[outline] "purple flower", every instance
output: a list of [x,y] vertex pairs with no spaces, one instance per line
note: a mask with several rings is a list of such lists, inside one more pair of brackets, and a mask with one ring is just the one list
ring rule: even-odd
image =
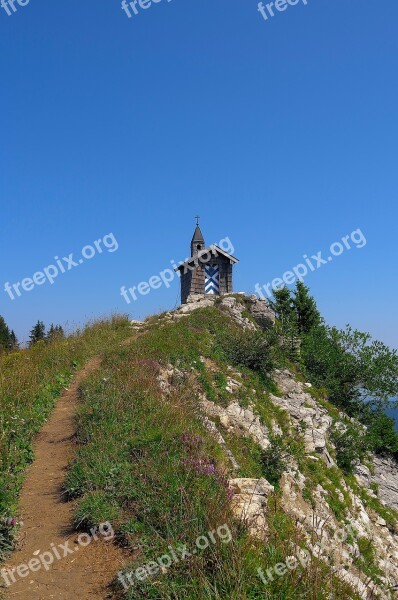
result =
[[203,446],[205,442],[204,438],[196,434],[184,433],[181,437],[182,442],[190,448],[193,449]]

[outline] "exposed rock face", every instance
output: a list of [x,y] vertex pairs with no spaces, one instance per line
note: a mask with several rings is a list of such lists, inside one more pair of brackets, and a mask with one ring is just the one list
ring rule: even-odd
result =
[[306,543],[312,554],[334,567],[336,575],[353,586],[364,600],[379,597],[387,600],[395,596],[386,593],[357,568],[357,560],[360,555],[359,547],[355,539],[362,538],[368,539],[374,549],[377,565],[383,575],[380,576],[385,590],[394,588],[398,583],[398,538],[388,530],[384,521],[373,511],[365,506],[358,496],[345,486],[350,496],[352,505],[347,514],[345,526],[338,522],[327,501],[328,492],[319,485],[313,492],[314,506],[305,501],[302,494],[305,482],[304,476],[299,472],[290,471],[283,474],[281,479],[282,499],[284,510],[294,518],[298,527],[305,535]]
[[261,321],[264,325],[268,323],[269,327],[275,324],[275,314],[271,308],[268,302],[264,299],[259,298],[255,295],[251,295],[247,300],[249,305],[249,310],[253,317],[257,320]]
[[332,419],[326,410],[318,404],[308,392],[308,387],[294,379],[293,375],[288,370],[280,371],[276,370],[274,378],[279,388],[284,395],[281,397],[270,395],[272,401],[281,408],[287,411],[291,418],[294,426],[303,432],[305,443],[307,453],[317,452],[324,455],[328,464],[334,464],[327,450],[326,445],[327,433],[332,424]]
[[192,298],[190,302],[186,304],[181,305],[173,315],[175,317],[181,315],[187,315],[200,308],[204,308],[209,307],[214,305],[215,297],[205,296],[200,296],[197,298]]
[[387,505],[397,510],[398,510],[398,463],[391,458],[378,456],[374,456],[374,473],[371,477],[371,483],[376,483],[378,486],[378,497]]
[[259,417],[253,411],[253,407],[246,409],[240,406],[238,402],[231,402],[226,409],[218,405],[202,396],[201,401],[201,407],[208,416],[219,418],[221,423],[225,429],[247,437],[251,437],[263,449],[268,448],[270,444],[269,439],[269,433],[267,428],[261,424]]
[[259,328],[253,321],[244,316],[244,310],[249,311],[253,318],[263,323],[264,325],[273,326],[275,322],[275,315],[269,306],[268,301],[257,298],[254,294],[254,296],[246,297],[246,305],[244,305],[232,296],[225,296],[220,304],[228,309],[232,317],[243,329],[250,330],[255,330]]
[[[379,488],[378,495],[380,500],[390,507],[398,509],[398,465],[393,459],[377,456],[374,460],[374,470],[358,464],[355,474],[358,484],[365,488],[367,496],[355,493],[356,487],[336,469],[331,473],[330,482],[308,486],[313,481],[305,477],[293,459],[280,478],[281,502],[284,511],[293,518],[305,541],[305,545],[312,554],[329,565],[340,579],[350,584],[363,600],[378,598],[382,600],[394,600],[398,587],[398,537],[393,525],[389,524],[371,508],[368,496],[377,497],[370,485],[376,483]],[[288,414],[290,429],[300,433],[305,443],[308,461],[320,461],[321,455],[329,466],[335,466],[327,450],[334,447],[327,438],[334,421],[327,411],[309,392],[311,384],[298,382],[291,372],[284,370],[274,372],[274,379],[281,392],[281,396],[270,395],[272,402]],[[231,395],[227,408],[209,400],[200,392],[199,397],[203,423],[224,450],[232,465],[231,473],[239,467],[221,432],[249,437],[263,449],[270,448],[270,432],[262,422],[253,404],[244,409],[238,401],[242,377],[230,367],[225,390]],[[230,486],[235,493],[231,503],[235,516],[244,521],[252,535],[265,539],[267,534],[267,502],[274,489],[265,479],[230,479]],[[269,307],[253,297],[251,305],[246,299],[245,306],[233,296],[224,296],[220,304],[243,329],[254,330],[258,327],[247,315],[247,310],[258,319],[266,318]],[[182,378],[192,376],[187,372],[181,372],[170,364],[161,369],[158,378],[164,393],[168,394],[174,384]],[[363,543],[369,543],[374,552],[374,567],[380,569],[375,582],[370,579],[362,566],[361,539]],[[202,298],[179,309],[172,318],[181,318],[198,308],[213,305],[215,298]],[[213,372],[217,371],[217,364],[203,357],[204,366]],[[335,423],[336,427],[344,428],[348,418],[341,413],[341,423]],[[343,506],[336,512],[336,497]],[[331,480],[337,489],[331,490]],[[272,428],[274,432],[279,428],[274,424]],[[222,427],[216,424],[218,418]]]
[[223,449],[225,453],[231,461],[232,468],[237,471],[241,468],[240,467],[235,458],[233,454],[229,449],[223,437],[217,428],[216,424],[212,421],[206,416],[203,416],[202,422],[206,428],[210,433],[214,439],[218,442]]
[[250,532],[254,536],[263,539],[266,537],[267,528],[266,517],[267,500],[269,495],[274,491],[274,487],[267,482],[264,478],[259,479],[243,478],[238,479],[231,479],[229,482],[230,487],[235,493],[232,500],[232,509],[235,515],[238,519],[243,521]]
[[251,330],[255,331],[257,328],[254,322],[243,315],[245,308],[235,297],[231,296],[225,296],[221,302],[221,306],[227,309],[234,321],[239,325],[245,330]]
[[362,464],[358,464],[354,470],[354,474],[356,479],[361,486],[365,487],[372,496],[376,498],[376,494],[371,490],[371,486],[372,480],[371,473],[369,468]]
[[[309,548],[313,555],[333,566],[338,577],[353,586],[364,600],[377,596],[386,600],[393,597],[382,589],[392,589],[398,584],[398,537],[388,529],[384,520],[371,509],[341,480],[342,489],[349,495],[351,505],[345,517],[350,526],[344,527],[337,520],[328,502],[328,492],[320,484],[312,493],[314,506],[304,499],[305,477],[293,466],[281,476],[282,504],[286,512],[292,516],[304,534]],[[275,379],[284,397],[271,396],[272,401],[289,414],[293,426],[302,432],[308,454],[318,452],[324,456],[329,466],[334,465],[326,446],[328,432],[332,424],[332,417],[308,392],[309,386],[297,381],[289,371],[275,373]],[[243,409],[237,402],[233,402],[225,409],[203,398],[202,405],[206,413],[219,417],[222,425],[226,428],[242,435],[250,435],[263,449],[269,446],[269,433],[252,410]],[[233,509],[236,515],[245,519],[250,532],[257,537],[266,537],[266,500],[272,487],[268,484],[267,492],[260,495],[253,485],[253,480],[243,480],[233,501]],[[369,487],[371,482],[377,482],[380,487],[380,498],[393,507],[398,500],[398,467],[392,460],[376,457],[375,462],[375,474],[371,475],[367,467],[358,465],[357,477],[368,490],[368,495],[375,496]],[[356,565],[361,550],[353,538],[364,538],[369,540],[375,550],[376,563],[380,571],[383,588],[372,582]],[[339,491],[340,500],[344,501],[343,493]]]
[[275,322],[275,315],[266,300],[260,299],[254,295],[246,298],[246,305],[241,302],[233,295],[226,294],[221,296],[201,295],[191,295],[188,300],[187,304],[183,304],[175,311],[166,314],[166,320],[178,320],[198,309],[213,306],[217,300],[221,300],[221,306],[228,311],[231,316],[236,323],[246,330],[254,330],[258,329],[257,324],[252,320],[243,314],[246,311],[250,312],[254,319],[259,320],[265,325],[268,323],[271,327]]
[[187,373],[182,371],[170,364],[165,365],[167,366],[161,367],[157,378],[160,387],[163,393],[167,395],[171,393],[172,386],[185,380]]

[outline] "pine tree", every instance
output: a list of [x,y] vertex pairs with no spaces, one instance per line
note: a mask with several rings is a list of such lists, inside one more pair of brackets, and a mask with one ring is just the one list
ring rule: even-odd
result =
[[55,336],[55,328],[53,324],[51,324],[48,332],[46,338],[47,342],[52,342]]
[[29,346],[33,346],[35,344],[39,341],[47,339],[46,338],[45,326],[42,321],[38,320],[36,324],[32,329],[30,335],[30,339]]
[[9,350],[10,346],[10,338],[11,334],[9,329],[3,317],[1,315],[0,317],[0,349],[7,350]]
[[57,337],[62,338],[66,337],[65,336],[65,333],[62,326],[61,325],[57,325],[55,328],[55,332]]
[[293,305],[296,312],[298,331],[300,335],[307,334],[315,327],[320,324],[322,320],[315,301],[313,297],[309,293],[309,289],[303,282],[298,281],[294,292]]
[[278,320],[282,323],[287,321],[292,318],[294,314],[294,310],[293,301],[290,290],[286,287],[273,290],[274,298],[271,302],[271,306],[275,313]]
[[52,323],[45,339],[50,343],[56,339],[61,339],[65,336],[64,331],[61,325],[56,325],[55,327]]
[[271,306],[275,313],[278,322],[277,327],[280,333],[282,346],[291,359],[297,358],[297,353],[299,345],[298,334],[297,318],[291,292],[288,288],[284,287],[279,289],[274,290],[274,299],[271,303]]
[[18,349],[19,348],[19,344],[15,333],[14,330],[11,330],[10,334],[9,343],[9,349],[10,351],[14,351]]

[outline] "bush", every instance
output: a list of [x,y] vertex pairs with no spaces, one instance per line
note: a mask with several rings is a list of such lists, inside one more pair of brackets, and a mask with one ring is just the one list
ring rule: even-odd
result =
[[[387,349],[384,345],[378,342],[370,342],[369,335],[348,328],[342,332],[322,325],[314,329],[302,339],[301,356],[306,376],[315,385],[325,387],[328,391],[328,400],[341,408],[350,416],[354,417],[367,427],[366,439],[362,440],[358,452],[362,453],[364,445],[369,450],[378,453],[386,452],[398,456],[398,434],[395,429],[395,421],[384,413],[388,403],[383,399],[395,395],[397,378],[395,374],[398,369],[396,353]],[[342,436],[336,434],[338,444],[343,448],[340,458],[349,472],[351,471],[350,444],[349,434]],[[354,441],[357,438],[353,432]],[[356,448],[352,448],[354,455]]]
[[273,486],[278,486],[282,473],[287,470],[288,466],[287,459],[287,454],[281,437],[275,436],[271,436],[270,440],[271,444],[267,449],[262,452],[261,457],[261,461],[264,471],[264,476]]
[[365,430],[361,428],[359,424],[355,426],[351,423],[333,427],[331,435],[331,440],[334,444],[336,448],[336,457],[337,465],[347,474],[351,474],[355,466],[361,462],[366,456],[369,450],[369,441]]
[[380,410],[373,410],[367,406],[365,406],[365,413],[361,419],[361,420],[368,428],[368,438],[370,446],[373,452],[378,453],[388,452],[398,457],[398,434],[395,428],[395,420],[384,413]]
[[267,333],[261,332],[236,331],[236,332],[225,332],[220,339],[220,344],[222,351],[225,356],[233,365],[246,367],[258,372],[265,377],[270,373],[274,366],[273,351],[276,342],[275,337],[272,331]]

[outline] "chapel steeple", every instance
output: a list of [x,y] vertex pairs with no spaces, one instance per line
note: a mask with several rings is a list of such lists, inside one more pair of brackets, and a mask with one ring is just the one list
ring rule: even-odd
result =
[[203,235],[199,226],[199,217],[196,217],[196,228],[193,237],[191,241],[191,257],[197,256],[198,252],[199,252],[205,249],[205,243]]

